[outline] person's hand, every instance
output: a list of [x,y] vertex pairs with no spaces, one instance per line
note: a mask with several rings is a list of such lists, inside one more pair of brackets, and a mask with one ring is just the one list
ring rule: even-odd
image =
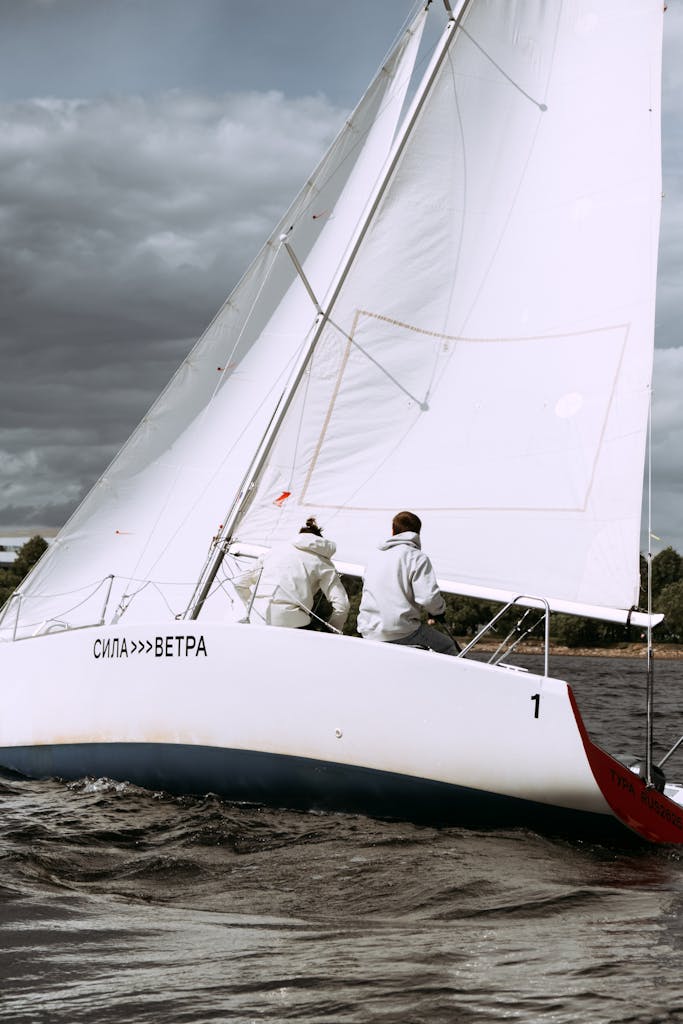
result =
[[431,615],[428,620],[428,624],[432,625],[436,623],[440,623],[445,624],[446,620],[446,613],[442,613],[438,615]]

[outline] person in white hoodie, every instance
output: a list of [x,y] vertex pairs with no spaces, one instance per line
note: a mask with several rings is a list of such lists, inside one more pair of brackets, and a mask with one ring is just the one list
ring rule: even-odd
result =
[[252,569],[233,580],[236,591],[245,604],[249,604],[252,587],[256,587],[252,608],[256,621],[262,621],[270,625],[307,629],[316,627],[317,623],[310,615],[316,593],[321,590],[332,606],[329,625],[341,632],[348,615],[349,599],[331,560],[336,550],[335,543],[322,537],[322,533],[314,518],[309,518],[294,539],[272,548]]
[[449,637],[421,621],[423,609],[433,621],[445,621],[445,602],[440,592],[430,559],[421,549],[420,534],[422,522],[414,513],[404,511],[397,514],[392,521],[392,537],[379,548],[369,560],[366,568],[358,617],[358,630],[364,638],[404,645],[426,647],[443,654],[456,656],[458,652],[456,645]]

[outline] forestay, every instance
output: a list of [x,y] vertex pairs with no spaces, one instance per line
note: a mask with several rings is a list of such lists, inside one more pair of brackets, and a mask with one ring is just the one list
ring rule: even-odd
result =
[[628,608],[637,601],[642,480],[653,345],[655,284],[660,202],[660,70],[662,5],[651,0],[597,0],[578,3],[479,0],[468,7],[338,296],[235,540],[264,549],[293,533],[313,513],[337,544],[340,561],[362,567],[372,547],[385,539],[395,510],[410,508],[424,518],[423,540],[441,577],[467,592],[504,591],[542,596],[554,605]]

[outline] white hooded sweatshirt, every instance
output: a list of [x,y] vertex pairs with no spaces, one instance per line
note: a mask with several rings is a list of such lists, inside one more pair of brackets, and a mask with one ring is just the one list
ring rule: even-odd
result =
[[321,589],[333,607],[329,620],[330,625],[341,631],[348,615],[349,600],[331,559],[337,548],[333,541],[306,533],[299,534],[292,540],[275,547],[260,559],[253,569],[233,581],[235,588],[246,605],[249,600],[251,587],[256,585],[256,595],[252,606],[253,621],[261,621],[274,626],[299,627],[308,625],[311,620],[310,611],[317,591]]
[[370,559],[366,568],[358,618],[358,630],[364,638],[385,641],[397,640],[411,635],[420,627],[422,609],[432,615],[441,615],[445,610],[445,603],[441,595],[430,559],[421,550],[419,534],[407,531],[392,537],[379,548]]

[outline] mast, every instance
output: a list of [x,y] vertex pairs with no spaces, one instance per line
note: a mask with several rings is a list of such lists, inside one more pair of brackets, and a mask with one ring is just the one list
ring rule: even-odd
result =
[[[306,372],[338,297],[413,130],[464,17],[473,0],[460,0],[453,12],[450,3],[444,0],[449,19],[417,94],[405,119],[403,128],[392,149],[383,174],[375,189],[364,218],[358,229],[349,253],[334,282],[330,298],[324,310],[319,310],[316,318],[317,326],[290,379],[281,395],[265,434],[222,527],[215,539],[183,618],[197,619],[209,594],[223,560],[231,543],[235,528],[249,507],[256,483],[264,467],[298,387]],[[302,280],[315,306],[318,306],[304,275],[301,271]]]

